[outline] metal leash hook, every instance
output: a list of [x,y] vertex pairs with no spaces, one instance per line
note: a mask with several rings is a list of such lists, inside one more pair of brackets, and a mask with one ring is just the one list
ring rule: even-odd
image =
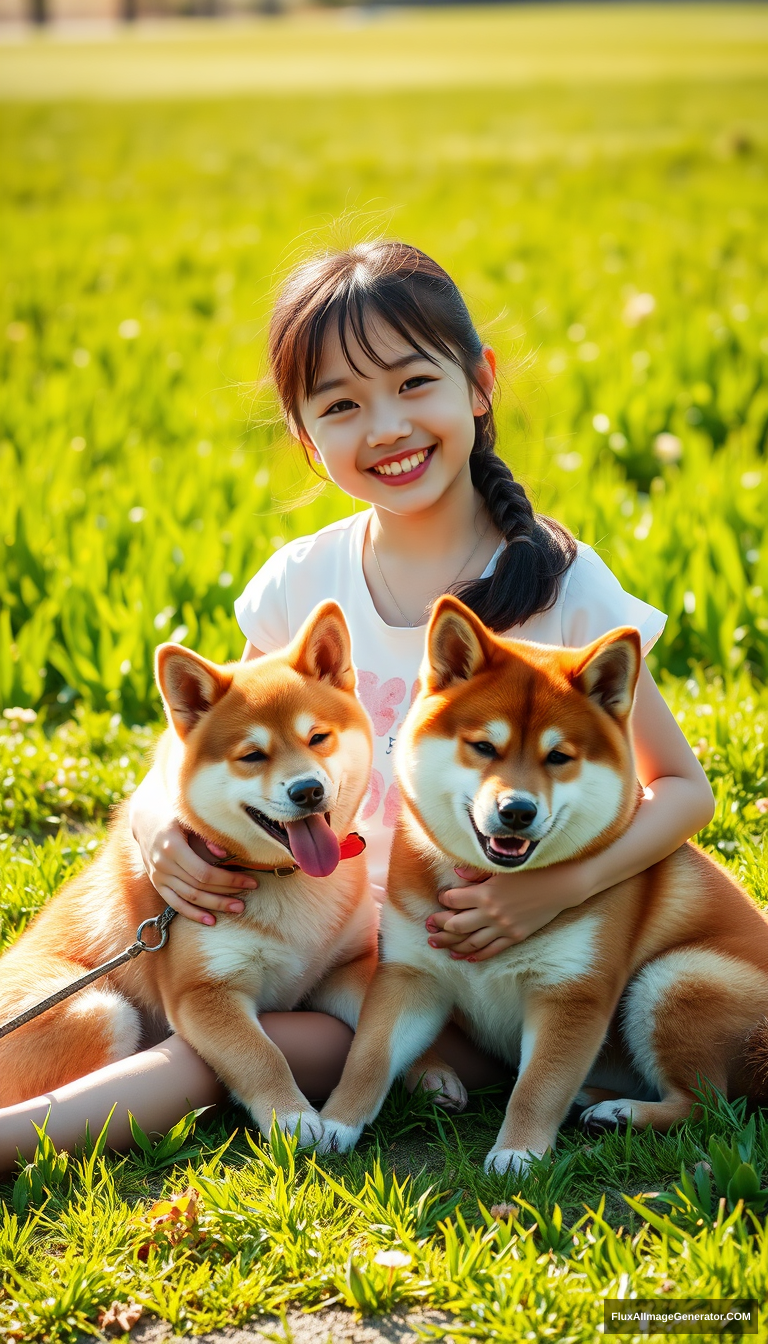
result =
[[[0,1025],[0,1040],[100,978],[139,956],[143,952],[153,952],[161,950],[168,942],[168,929],[177,912],[168,905],[160,915],[143,921],[138,928],[135,941],[120,954],[61,989],[6,1023]],[[160,935],[160,942],[150,944],[144,940],[144,930],[150,928]]]
[[[168,928],[176,913],[171,907],[166,907],[161,915],[143,921],[137,929],[136,941],[140,946],[142,951],[154,952],[162,949],[168,941]],[[155,944],[146,943],[142,934],[148,927],[160,934],[160,941]]]

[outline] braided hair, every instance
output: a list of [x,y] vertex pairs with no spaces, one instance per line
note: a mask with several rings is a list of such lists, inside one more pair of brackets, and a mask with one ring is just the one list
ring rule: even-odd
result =
[[270,326],[268,354],[278,393],[291,430],[301,436],[300,401],[311,395],[318,378],[324,340],[328,327],[335,327],[347,362],[356,373],[350,337],[374,364],[386,367],[372,342],[366,321],[371,315],[384,321],[422,357],[433,361],[435,352],[459,365],[487,409],[475,419],[475,439],[469,461],[472,482],[482,497],[489,516],[507,543],[490,577],[458,582],[452,589],[491,630],[501,633],[555,604],[559,581],[576,556],[576,541],[560,523],[535,513],[525,491],[496,450],[496,427],[492,406],[478,379],[483,346],[458,287],[438,264],[419,249],[398,241],[378,241],[319,256],[294,271],[277,300]]

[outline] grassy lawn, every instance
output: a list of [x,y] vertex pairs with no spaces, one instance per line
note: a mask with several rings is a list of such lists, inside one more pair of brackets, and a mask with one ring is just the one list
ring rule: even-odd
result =
[[[334,13],[252,26],[148,30],[117,39],[0,45],[0,697],[0,948],[98,844],[110,806],[136,787],[159,717],[150,664],[155,643],[172,636],[216,659],[240,655],[231,599],[272,549],[350,510],[338,491],[296,505],[304,481],[260,380],[270,295],[293,261],[319,244],[392,231],[431,250],[462,284],[481,328],[503,357],[500,421],[502,450],[540,503],[601,552],[626,587],[670,614],[651,665],[717,790],[717,817],[700,839],[768,905],[764,839],[768,822],[768,550],[763,533],[768,497],[768,110],[768,11],[758,5],[392,12],[365,22]],[[758,1187],[768,1186],[768,1124],[722,1105],[668,1137],[624,1134],[588,1141],[566,1127],[555,1159],[520,1182],[481,1174],[502,1098],[476,1096],[466,1114],[451,1119],[397,1092],[355,1156],[320,1161],[254,1140],[236,1110],[117,1158],[96,1145],[68,1162],[41,1146],[36,1166],[0,1188],[0,1338],[74,1340],[116,1298],[193,1333],[294,1306],[448,1310],[456,1337],[593,1341],[606,1295],[768,1297],[768,1242]],[[191,1187],[198,1202],[153,1210]]]

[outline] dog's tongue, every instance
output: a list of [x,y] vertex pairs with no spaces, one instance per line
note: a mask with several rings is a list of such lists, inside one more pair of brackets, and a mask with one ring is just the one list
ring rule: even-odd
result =
[[529,839],[524,837],[509,837],[493,836],[490,840],[490,847],[491,851],[514,856],[520,856],[526,853],[529,848],[531,843]]
[[301,870],[313,877],[324,877],[330,875],[336,868],[340,860],[340,850],[339,841],[322,815],[314,814],[297,822],[285,822],[293,855]]

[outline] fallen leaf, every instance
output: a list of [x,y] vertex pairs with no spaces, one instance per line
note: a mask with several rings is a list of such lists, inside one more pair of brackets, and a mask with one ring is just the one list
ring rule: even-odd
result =
[[509,1203],[501,1203],[491,1206],[490,1211],[491,1216],[497,1219],[503,1219],[516,1218],[519,1213],[519,1206]]
[[122,1302],[116,1300],[107,1308],[102,1308],[97,1319],[97,1324],[102,1331],[115,1334],[124,1334],[130,1331],[140,1318],[144,1308],[134,1301]]

